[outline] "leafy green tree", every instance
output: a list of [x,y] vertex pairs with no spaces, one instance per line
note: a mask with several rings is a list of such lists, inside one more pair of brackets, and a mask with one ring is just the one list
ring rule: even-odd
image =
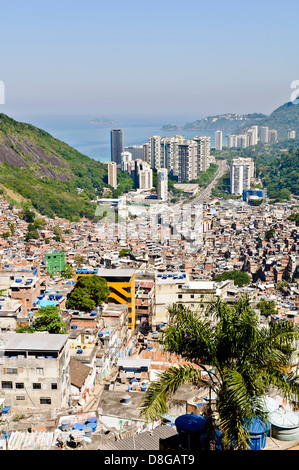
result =
[[124,248],[120,250],[119,255],[120,258],[125,256],[132,251],[130,249],[126,249]]
[[[219,300],[204,313],[200,314],[191,311],[181,304],[175,304],[169,308],[169,323],[161,335],[160,341],[165,350],[182,356],[186,361],[184,365],[173,366],[159,374],[158,378],[151,382],[141,403],[141,416],[148,421],[160,418],[167,410],[168,401],[181,385],[187,383],[198,386],[208,385],[216,395],[216,408],[218,415],[217,426],[222,433],[224,448],[246,449],[248,445],[248,422],[257,416],[266,421],[266,413],[254,398],[266,395],[269,387],[274,386],[287,398],[298,403],[298,387],[291,367],[294,351],[294,339],[298,337],[298,328],[288,321],[270,324],[267,328],[260,326],[257,316],[250,306],[249,298],[244,296],[231,306]],[[211,432],[208,447],[213,448],[216,425],[211,416],[209,421]],[[209,380],[205,381],[202,376],[202,370],[208,374]]]
[[82,288],[78,287],[74,289],[66,303],[66,307],[70,309],[76,309],[84,311],[89,311],[93,310],[96,306],[96,304],[94,300],[92,300],[90,296],[86,290]]
[[49,306],[47,307],[43,307],[39,309],[33,322],[32,325],[21,326],[16,329],[16,332],[20,333],[23,332],[46,331],[52,334],[62,334],[66,333],[66,325],[63,321],[60,313],[60,309],[55,306]]
[[62,272],[62,277],[69,279],[70,278],[74,277],[74,270],[71,264],[67,263],[65,267],[65,269],[63,273]]
[[46,224],[46,220],[44,218],[38,217],[40,218],[36,218],[33,223],[34,228],[39,230],[43,229],[43,228]]
[[25,208],[21,214],[21,217],[28,223],[33,223],[35,218],[35,213],[28,208]]
[[7,232],[3,232],[1,235],[2,238],[5,239],[9,238],[10,234],[11,236],[10,232],[6,231]]
[[275,305],[275,302],[273,301],[268,301],[262,298],[258,303],[257,306],[260,311],[261,315],[266,317],[266,318],[272,315],[276,315],[278,311]]
[[214,281],[218,282],[226,280],[233,280],[235,284],[239,287],[241,287],[247,284],[250,284],[251,280],[250,276],[246,273],[242,271],[236,270],[232,270],[234,271],[226,271],[221,274],[216,276],[214,279]]
[[288,220],[295,221],[297,228],[299,225],[299,212],[297,212],[293,214],[288,217]]
[[275,233],[275,229],[273,228],[270,229],[265,232],[265,238],[267,241],[271,240],[271,237],[272,239]]
[[74,289],[71,293],[69,298],[66,303],[66,307],[73,309],[79,309],[85,311],[92,310],[97,306],[108,300],[109,293],[109,289],[106,280],[96,275],[91,276],[83,276],[78,279],[75,285]]
[[25,236],[25,240],[28,241],[31,239],[39,239],[40,237],[40,236],[37,230],[31,230],[33,231],[28,231]]

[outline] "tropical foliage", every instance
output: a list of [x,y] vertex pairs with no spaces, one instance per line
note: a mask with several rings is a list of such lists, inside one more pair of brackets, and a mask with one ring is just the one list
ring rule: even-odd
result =
[[75,285],[74,289],[71,293],[69,298],[66,303],[66,307],[72,309],[78,309],[84,311],[89,311],[95,308],[104,302],[108,300],[109,291],[106,280],[96,275],[90,276],[83,276],[78,279]]
[[141,404],[141,415],[147,420],[159,419],[168,409],[168,401],[182,384],[188,383],[199,387],[208,383],[203,381],[202,370],[209,374],[208,384],[216,395],[217,420],[212,422],[214,433],[217,428],[222,432],[224,448],[246,449],[248,445],[248,423],[255,417],[266,420],[265,412],[255,399],[266,394],[270,386],[274,386],[288,399],[298,401],[298,384],[291,367],[294,351],[294,338],[298,338],[298,329],[288,322],[270,324],[268,328],[260,326],[257,316],[250,306],[249,298],[244,296],[231,306],[219,300],[205,312],[201,314],[193,312],[181,304],[175,304],[169,308],[170,320],[161,337],[161,345],[168,351],[182,356],[186,362],[179,366],[175,365],[160,373],[157,379],[151,382]]

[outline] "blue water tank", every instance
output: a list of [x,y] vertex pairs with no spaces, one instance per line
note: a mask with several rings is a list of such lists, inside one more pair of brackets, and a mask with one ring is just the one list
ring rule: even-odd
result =
[[266,445],[266,441],[267,435],[270,429],[270,425],[269,421],[264,422],[261,418],[257,417],[246,423],[246,426],[250,436],[248,443],[251,450],[259,450],[263,449]]
[[73,429],[75,429],[81,431],[84,429],[84,424],[80,423],[76,423],[73,425]]
[[178,417],[175,421],[175,424],[177,428],[178,432],[184,431],[187,432],[196,432],[204,430],[206,426],[207,422],[206,418],[200,415],[199,415],[192,413],[188,413]]
[[83,352],[83,350],[82,349],[78,349],[76,352],[78,353],[76,354],[82,354]]
[[86,424],[89,423],[97,423],[97,417],[88,417],[86,420]]
[[72,326],[71,324],[71,329],[75,329],[74,330],[78,328],[79,327],[75,324],[73,324]]

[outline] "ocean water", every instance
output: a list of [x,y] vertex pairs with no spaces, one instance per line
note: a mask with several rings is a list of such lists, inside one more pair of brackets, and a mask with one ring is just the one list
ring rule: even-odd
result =
[[29,123],[48,132],[56,138],[68,144],[83,154],[88,156],[98,161],[106,162],[111,160],[110,141],[110,130],[114,128],[119,128],[123,130],[124,142],[124,147],[131,145],[140,145],[148,142],[149,137],[154,135],[171,136],[178,134],[184,135],[186,139],[190,139],[197,135],[209,135],[211,138],[211,147],[213,147],[215,142],[215,131],[166,131],[161,129],[163,125],[170,123],[181,124],[192,121],[194,119],[178,119],[166,117],[162,118],[148,117],[131,117],[127,118],[121,117],[117,118],[113,117],[115,124],[91,124],[90,121],[94,120],[97,116],[23,116],[19,117],[11,116],[20,121]]

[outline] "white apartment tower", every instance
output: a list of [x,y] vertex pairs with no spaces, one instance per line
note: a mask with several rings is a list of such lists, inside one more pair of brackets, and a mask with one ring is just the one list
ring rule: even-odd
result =
[[250,158],[237,158],[232,160],[231,164],[230,181],[230,193],[234,195],[241,196],[244,190],[250,189],[251,182],[251,178],[254,177],[254,161]]
[[153,188],[153,173],[152,169],[148,168],[143,169],[139,170],[139,189],[145,190],[149,190]]
[[115,190],[117,187],[117,163],[113,161],[109,162],[108,163],[108,184],[114,188]]
[[217,132],[216,130],[215,137],[215,149],[219,151],[223,150],[222,149],[222,131],[218,130]]
[[273,143],[277,142],[278,138],[277,134],[277,130],[270,130],[269,128],[268,135],[269,139],[269,143]]
[[198,146],[195,141],[189,140],[185,140],[178,145],[178,182],[180,183],[184,181],[191,181],[197,177],[197,160]]
[[163,201],[167,201],[168,197],[168,170],[165,168],[159,168],[157,172],[158,182],[158,198]]
[[207,170],[209,168],[210,164],[210,137],[208,136],[197,136],[192,139],[197,143],[197,172],[203,172]]
[[288,139],[295,139],[296,137],[296,131],[292,130],[291,130],[289,131],[288,132]]
[[133,160],[132,155],[132,153],[128,151],[125,151],[121,153],[121,169],[122,171],[127,172],[128,170],[128,163],[132,161]]
[[156,135],[149,138],[148,156],[149,162],[149,163],[152,169],[157,169],[161,167],[160,159],[161,147],[161,136]]
[[268,137],[269,128],[266,126],[261,126],[260,129],[260,138],[261,142],[266,143],[268,143],[269,135]]

